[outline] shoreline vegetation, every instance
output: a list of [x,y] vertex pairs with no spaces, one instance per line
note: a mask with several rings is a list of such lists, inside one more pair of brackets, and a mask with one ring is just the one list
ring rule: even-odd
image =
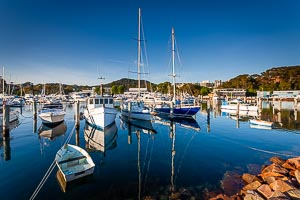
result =
[[[260,74],[255,74],[251,75],[247,74],[239,75],[227,81],[222,82],[222,85],[217,88],[241,88],[246,90],[246,96],[256,96],[256,91],[265,91],[288,90],[300,90],[300,66],[286,66],[284,67],[277,67],[269,69],[259,75]],[[94,87],[100,91],[99,85],[92,86],[84,85],[85,86],[75,84],[71,85],[56,83],[37,84],[35,85],[31,82],[28,82],[20,84],[14,84],[13,95],[21,95],[21,87],[23,93],[34,94],[32,95],[40,94],[45,85],[45,94],[54,94],[59,92],[60,84],[65,94],[72,92],[77,92],[83,90],[90,90]],[[122,78],[122,79],[105,84],[102,86],[111,88],[112,93],[116,94],[118,93],[122,94],[130,88],[136,88],[138,84],[138,81],[130,78]],[[211,88],[200,86],[200,83],[179,83],[178,92],[186,91],[195,96],[202,95],[206,95],[212,91]],[[156,84],[145,80],[141,80],[141,87],[145,87],[148,91],[159,92],[166,94],[168,93],[171,87],[171,83],[167,81],[162,83]],[[5,88],[8,84],[5,80]],[[2,82],[0,88],[2,87]]]

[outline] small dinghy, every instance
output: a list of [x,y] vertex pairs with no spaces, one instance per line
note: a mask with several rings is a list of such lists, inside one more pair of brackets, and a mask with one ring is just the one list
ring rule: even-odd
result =
[[92,159],[88,153],[83,149],[77,146],[69,144],[66,144],[58,151],[55,158],[56,162],[57,165],[66,182],[69,182],[82,177],[93,174],[95,165]]

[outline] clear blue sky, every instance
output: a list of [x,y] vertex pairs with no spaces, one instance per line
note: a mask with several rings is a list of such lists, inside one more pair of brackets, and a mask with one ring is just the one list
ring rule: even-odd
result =
[[176,64],[179,75],[178,82],[199,82],[205,80],[213,81],[219,79],[224,81],[241,74],[258,74],[272,67],[300,64],[300,0],[251,0],[247,1],[235,0],[108,0],[25,0],[0,0],[0,66],[5,66],[5,76],[12,81],[18,83],[29,81],[35,83],[59,82],[70,84],[90,85],[99,84],[98,77],[105,76],[105,83],[124,78],[137,78],[137,75],[128,73],[129,69],[136,72],[137,48],[138,7],[142,8],[142,18],[146,42],[146,47],[149,64],[145,70],[150,72],[145,78],[155,83],[170,81],[171,68],[169,63],[171,54],[170,40],[171,36],[171,27],[175,28],[176,41],[181,62]]

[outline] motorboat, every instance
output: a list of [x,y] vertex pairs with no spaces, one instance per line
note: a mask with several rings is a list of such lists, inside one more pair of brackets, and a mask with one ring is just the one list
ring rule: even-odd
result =
[[108,95],[104,95],[104,96],[100,95],[96,95],[88,98],[87,104],[87,108],[84,111],[84,116],[86,120],[86,122],[95,127],[95,128],[102,129],[114,123],[115,123],[115,118],[117,114],[117,110],[114,108],[114,104],[113,97]]
[[245,117],[256,117],[258,116],[258,112],[257,111],[249,110],[251,111],[243,110],[239,110],[238,114],[237,111],[238,110],[229,109],[221,108],[221,112],[227,115],[233,116],[231,115],[237,115]]
[[133,100],[128,100],[130,101],[123,102],[123,104],[121,106],[121,114],[126,117],[130,119],[132,119],[145,120],[150,121],[152,117],[150,110],[147,106],[145,106],[143,101]]
[[95,166],[95,165],[92,159],[88,153],[83,149],[77,146],[69,144],[65,144],[57,153],[55,159],[57,165],[63,177],[65,182],[69,182],[89,175],[93,174]]
[[25,100],[22,98],[16,98],[12,99],[6,102],[6,104],[10,106],[11,107],[21,107],[25,105]]
[[63,121],[65,116],[66,112],[63,108],[62,104],[60,103],[51,103],[49,104],[45,104],[41,110],[39,112],[39,116],[41,119],[43,123],[50,124],[58,123]]
[[[9,116],[9,123],[16,121],[19,119],[19,111],[10,109]],[[3,106],[0,106],[0,121],[3,121]]]
[[224,101],[221,106],[221,109],[231,110],[248,111],[258,111],[258,106],[254,105],[253,105],[246,103],[240,99],[236,99],[226,102]]

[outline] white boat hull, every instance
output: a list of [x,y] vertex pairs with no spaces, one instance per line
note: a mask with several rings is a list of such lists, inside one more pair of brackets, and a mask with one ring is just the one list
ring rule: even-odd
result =
[[[257,111],[258,109],[258,107],[257,106],[241,105],[239,107],[240,112],[241,111]],[[232,110],[236,110],[238,109],[237,105],[221,105],[221,109]]]
[[[94,167],[83,171],[81,171],[77,173],[72,173],[71,171],[65,172],[63,172],[61,171],[66,182],[69,182],[83,177],[86,176],[93,174],[94,170]],[[71,174],[68,174],[69,173]]]
[[86,120],[89,124],[93,125],[101,129],[102,129],[110,125],[115,122],[115,120],[117,112],[114,108],[102,107],[97,107],[99,108],[94,108],[90,110],[85,110],[84,112],[84,116]]
[[66,182],[69,182],[83,177],[89,175],[93,174],[95,165],[89,154],[83,149],[79,147],[74,145],[66,144],[57,152],[56,157],[56,163],[58,167]]
[[44,112],[39,114],[39,116],[41,119],[43,123],[55,123],[62,122],[64,119],[64,117],[66,113],[65,111],[62,111],[58,112]]

